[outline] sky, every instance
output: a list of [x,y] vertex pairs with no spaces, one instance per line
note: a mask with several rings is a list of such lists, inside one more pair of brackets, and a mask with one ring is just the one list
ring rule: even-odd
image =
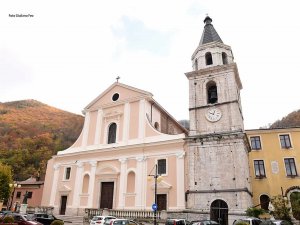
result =
[[[152,93],[155,100],[161,105],[177,120],[188,119],[188,81],[184,73],[192,71],[191,55],[198,46],[204,26],[203,20],[207,14],[213,19],[212,23],[224,43],[231,46],[243,86],[241,93],[245,129],[255,129],[266,126],[294,111],[299,109],[300,97],[299,87],[300,65],[300,17],[298,1],[260,0],[243,1],[237,0],[116,0],[105,1],[99,0],[53,0],[49,1],[33,0],[6,0],[0,2],[0,102],[30,99],[34,99],[54,107],[78,114],[94,99],[116,81],[116,77],[120,76],[120,82]],[[17,14],[27,15],[27,17],[16,17]]]

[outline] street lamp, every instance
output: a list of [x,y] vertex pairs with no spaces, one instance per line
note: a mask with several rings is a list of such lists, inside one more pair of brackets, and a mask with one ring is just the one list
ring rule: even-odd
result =
[[[150,177],[154,177],[155,184],[154,189],[154,205],[153,203],[152,208],[154,211],[154,225],[157,225],[157,183],[161,181],[162,179],[162,178],[158,173],[158,167],[156,163],[154,168],[153,166],[153,168],[148,176],[148,181]],[[155,167],[155,174],[151,174],[151,172],[152,172]]]
[[12,205],[14,197],[14,193],[16,188],[20,188],[22,186],[20,184],[14,183],[12,184],[11,182],[9,185],[10,188],[14,188],[13,189],[10,202],[9,206],[9,210],[11,210]]

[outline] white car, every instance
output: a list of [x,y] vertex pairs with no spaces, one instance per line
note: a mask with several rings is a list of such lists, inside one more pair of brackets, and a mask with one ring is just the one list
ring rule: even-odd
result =
[[94,216],[90,222],[90,225],[103,225],[108,224],[106,223],[112,219],[116,219],[116,217],[110,216]]

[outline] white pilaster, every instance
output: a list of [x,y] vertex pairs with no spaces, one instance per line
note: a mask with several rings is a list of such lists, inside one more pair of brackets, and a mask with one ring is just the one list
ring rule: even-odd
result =
[[73,206],[74,208],[78,208],[80,204],[80,195],[82,191],[83,175],[83,163],[79,161],[78,163],[77,161],[77,168],[76,172],[75,183],[73,197]]
[[82,146],[87,146],[88,136],[89,131],[90,117],[90,113],[88,112],[86,112],[85,120],[83,129],[83,133]]
[[139,105],[139,121],[138,138],[144,138],[145,136],[145,100],[143,99],[144,100],[140,100]]
[[52,186],[50,198],[50,206],[54,206],[55,202],[55,200],[57,189],[58,184],[59,170],[60,165],[54,165],[54,173],[53,177]]
[[185,198],[184,183],[185,185],[184,178],[184,160],[185,152],[180,152],[176,154],[177,158],[176,159],[176,166],[177,182],[176,180],[177,186],[177,207],[180,209],[184,209],[185,207]]
[[136,195],[136,199],[135,204],[136,208],[141,209],[145,206],[146,202],[146,199],[142,197],[145,196],[146,191],[145,188],[146,180],[145,161],[145,157],[143,156],[139,157],[136,157],[137,163],[137,170],[135,187]]
[[102,128],[103,112],[103,110],[99,109],[97,114],[96,127],[95,136],[94,140],[95,140],[94,144],[96,145],[100,144],[100,140]]
[[127,184],[127,178],[126,180],[127,172],[127,159],[125,158],[119,159],[120,163],[121,161],[120,177],[120,181],[119,198],[119,204],[118,208],[120,209],[124,209],[125,205],[125,195]]
[[124,112],[124,118],[123,125],[124,123],[123,130],[123,140],[124,142],[128,141],[129,133],[130,116],[130,105],[129,103],[125,103]]
[[93,200],[94,192],[95,180],[97,164],[97,161],[91,161],[89,162],[91,166],[91,171],[90,175],[89,184],[88,195],[89,193],[88,202],[88,206],[89,208],[93,208]]

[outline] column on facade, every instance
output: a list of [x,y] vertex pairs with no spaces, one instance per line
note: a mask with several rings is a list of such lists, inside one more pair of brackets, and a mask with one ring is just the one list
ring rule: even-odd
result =
[[55,202],[55,199],[58,185],[59,169],[60,165],[54,165],[54,173],[53,178],[51,191],[50,198],[50,206],[54,206]]
[[180,152],[176,154],[176,172],[177,176],[176,181],[177,185],[177,207],[180,209],[184,209],[185,207],[185,198],[184,183],[185,185],[184,178],[184,160],[185,152]]
[[128,141],[129,136],[129,132],[130,116],[130,105],[131,104],[127,103],[125,105],[124,111],[123,128],[123,140],[124,142]]
[[90,161],[91,169],[89,183],[88,194],[89,192],[88,201],[88,206],[89,208],[93,208],[93,201],[94,193],[95,179],[96,175],[97,161]]
[[90,113],[88,112],[86,112],[84,125],[83,130],[82,146],[85,147],[83,146],[87,146],[88,138],[89,129],[90,119]]
[[127,159],[125,158],[121,158],[123,159],[119,159],[120,163],[121,163],[120,176],[119,196],[119,204],[118,208],[120,209],[123,209],[125,206],[125,196],[127,184],[127,178],[126,180],[127,172]]
[[137,163],[137,167],[136,172],[137,170],[135,187],[136,197],[135,206],[141,209],[145,207],[146,201],[146,187],[145,182],[147,181],[146,177],[145,164],[145,157],[143,156],[139,157],[136,157]]
[[142,139],[143,138],[145,137],[145,100],[143,99],[144,100],[140,100],[139,105],[139,121],[138,134],[138,138]]
[[79,161],[78,163],[77,161],[77,168],[76,172],[75,183],[73,193],[73,207],[75,208],[79,207],[80,203],[80,195],[82,191],[83,177],[83,163]]
[[97,114],[96,127],[95,136],[94,141],[95,139],[94,144],[98,145],[99,144],[100,144],[101,133],[102,129],[103,114],[103,110],[99,109]]

